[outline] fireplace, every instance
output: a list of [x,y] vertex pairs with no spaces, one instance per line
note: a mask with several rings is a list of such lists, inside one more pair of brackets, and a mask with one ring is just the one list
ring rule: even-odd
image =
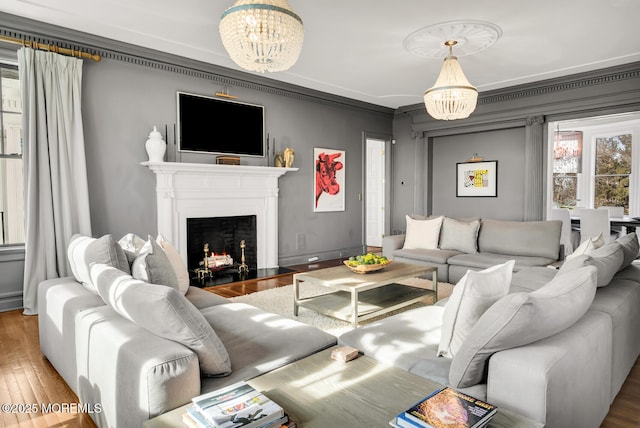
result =
[[[297,171],[297,168],[284,168],[238,165],[224,165],[168,162],[141,162],[155,173],[156,179],[157,221],[158,232],[175,245],[187,266],[191,269],[189,257],[187,224],[189,219],[201,219],[241,217],[248,216],[254,217],[255,231],[255,248],[250,267],[254,267],[258,270],[278,270],[278,178],[288,172]],[[244,239],[248,243],[249,239],[242,237],[234,237],[237,242],[226,244],[228,251],[238,251],[240,240]],[[209,243],[213,248],[216,244],[213,238]],[[239,255],[233,259],[239,261]]]
[[226,263],[222,263],[218,266],[208,266],[215,270],[223,270],[227,268],[236,268],[242,261],[242,255],[241,242],[244,241],[244,251],[245,263],[248,267],[249,271],[257,269],[257,254],[256,215],[248,215],[244,216],[213,217],[201,218],[187,218],[187,267],[191,273],[202,266],[204,255],[204,245],[207,243],[208,251],[214,255],[228,255],[233,261],[233,266],[226,266]]

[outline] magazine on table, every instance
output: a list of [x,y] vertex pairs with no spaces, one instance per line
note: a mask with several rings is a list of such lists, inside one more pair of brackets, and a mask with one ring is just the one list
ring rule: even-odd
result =
[[198,396],[192,399],[193,405],[209,424],[217,428],[259,428],[285,417],[283,408],[263,394],[244,382],[239,382],[218,390]]
[[401,413],[390,423],[400,428],[421,428],[425,427],[442,428],[479,428],[485,426],[497,411],[497,407],[451,388],[445,387],[434,392],[407,410]]

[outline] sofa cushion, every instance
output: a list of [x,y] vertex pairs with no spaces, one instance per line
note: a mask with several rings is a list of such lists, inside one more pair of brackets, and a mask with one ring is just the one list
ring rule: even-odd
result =
[[480,223],[480,220],[465,221],[444,217],[441,229],[439,245],[439,249],[459,251],[465,253],[477,253],[477,240]]
[[566,261],[579,256],[590,253],[590,252],[603,246],[604,244],[604,239],[601,234],[597,235],[599,236],[586,238],[573,252],[566,257]]
[[398,249],[393,252],[393,257],[396,258],[396,257],[415,260],[424,262],[428,262],[442,264],[447,263],[448,258],[461,254],[459,251],[432,249]]
[[556,276],[558,272],[557,268],[541,267],[529,267],[514,273],[512,277],[511,286],[509,291],[510,293],[519,292],[529,292],[534,291],[544,286]]
[[203,315],[181,294],[175,289],[161,285],[146,283],[112,267],[102,264],[94,264],[91,269],[91,276],[103,300],[120,315],[151,332],[161,337],[180,343],[189,348],[198,355],[201,372],[206,376],[228,375],[231,371],[231,364],[225,347]]
[[132,276],[137,279],[150,283],[169,286],[178,290],[180,288],[177,277],[169,259],[160,245],[149,235],[148,239],[143,246],[133,263],[131,270]]
[[505,296],[488,309],[478,321],[453,359],[449,376],[450,385],[455,388],[471,386],[483,382],[487,374],[487,363],[490,356],[499,351],[525,345],[546,338],[566,329],[580,319],[589,308],[595,295],[596,287],[596,267],[586,266],[557,276],[542,288],[530,293],[515,293]]
[[176,276],[178,289],[182,294],[186,294],[190,285],[190,277],[186,266],[177,249],[161,235],[158,235],[157,242],[160,246],[167,257]]
[[622,264],[619,269],[619,271],[623,270],[631,264],[639,255],[640,251],[640,247],[637,235],[633,232],[622,236],[615,241],[621,245],[624,255],[624,259]]
[[612,242],[585,254],[575,257],[565,261],[559,269],[559,273],[563,273],[584,266],[595,266],[597,269],[597,286],[602,287],[607,286],[611,281],[613,277],[618,271],[623,261],[624,256],[622,246],[616,242]]
[[90,268],[93,263],[107,264],[116,268],[126,273],[131,273],[128,261],[123,250],[112,235],[108,234],[97,239],[77,234],[72,237],[67,250],[68,258],[72,272],[76,280],[84,285],[90,290],[97,294],[97,290],[91,279]]
[[437,249],[443,217],[442,216],[426,220],[413,220],[410,216],[406,216],[407,229],[403,249]]
[[[441,334],[441,330],[444,307],[431,305],[408,310],[389,317],[374,321],[363,326],[340,335],[337,343],[355,347],[368,356],[386,364],[410,371],[419,360],[427,358],[450,361],[450,359],[436,356]],[[448,363],[445,371],[439,375],[445,377],[448,372]]]
[[456,284],[450,297],[445,306],[442,324],[442,331],[437,355],[451,358],[455,355],[478,320],[487,309],[497,301],[508,293],[511,282],[514,260],[480,271],[470,271]]
[[452,256],[446,261],[449,265],[466,267],[480,269],[485,269],[498,264],[503,264],[510,260],[515,260],[514,270],[517,271],[526,267],[545,266],[555,261],[544,257],[522,256],[518,256],[494,253],[477,253],[475,254],[463,254]]
[[481,222],[478,240],[478,248],[479,252],[485,252],[518,256],[525,256],[540,257],[557,261],[560,251],[560,240],[562,221],[512,221],[492,220],[486,219]]
[[121,238],[118,242],[123,249],[128,260],[130,267],[134,261],[138,256],[140,252],[146,241],[137,235],[133,233],[128,233]]

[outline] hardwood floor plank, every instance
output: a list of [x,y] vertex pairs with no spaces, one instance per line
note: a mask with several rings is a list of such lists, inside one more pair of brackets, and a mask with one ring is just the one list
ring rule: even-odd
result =
[[[24,404],[29,402],[46,403],[77,403],[78,399],[40,351],[38,332],[37,316],[26,316],[17,310],[0,313],[0,403]],[[603,428],[640,428],[640,359],[635,364],[602,425]],[[0,412],[0,427],[15,428],[29,428],[59,427],[70,428],[81,427],[96,428],[93,422],[87,414],[60,413],[14,414]],[[246,281],[239,283],[220,285],[206,288],[207,290],[225,297],[232,297],[291,284],[293,273],[274,278]],[[340,265],[342,260],[335,260],[289,267],[299,272]]]

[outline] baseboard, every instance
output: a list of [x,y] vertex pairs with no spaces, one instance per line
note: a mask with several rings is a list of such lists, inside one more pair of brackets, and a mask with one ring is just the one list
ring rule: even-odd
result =
[[312,253],[312,252],[287,256],[283,256],[279,258],[279,266],[288,266],[312,263],[320,261],[347,258],[353,255],[362,254],[366,251],[366,247],[362,246],[354,247],[316,253]]
[[23,308],[23,294],[21,290],[17,292],[12,292],[0,293],[0,312],[21,309]]

